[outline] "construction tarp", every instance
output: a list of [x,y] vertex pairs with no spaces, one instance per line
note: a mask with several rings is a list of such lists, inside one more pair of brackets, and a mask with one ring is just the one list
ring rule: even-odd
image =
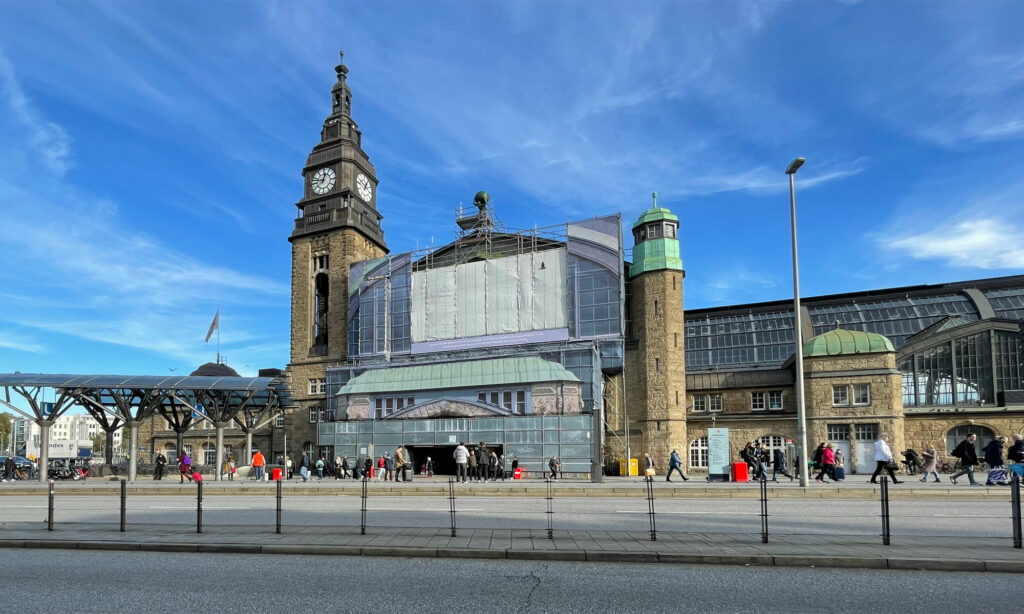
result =
[[561,328],[567,327],[566,288],[566,249],[558,248],[416,272],[412,273],[411,332],[413,343]]

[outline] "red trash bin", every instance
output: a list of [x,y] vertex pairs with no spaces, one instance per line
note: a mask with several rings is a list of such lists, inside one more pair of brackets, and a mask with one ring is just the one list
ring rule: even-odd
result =
[[283,470],[279,468],[274,468],[272,471],[272,480],[281,480],[283,475]]
[[748,482],[748,468],[746,462],[734,462],[731,466],[732,481],[737,482]]
[[518,467],[514,470],[513,475],[513,479],[518,480],[522,479],[522,467]]

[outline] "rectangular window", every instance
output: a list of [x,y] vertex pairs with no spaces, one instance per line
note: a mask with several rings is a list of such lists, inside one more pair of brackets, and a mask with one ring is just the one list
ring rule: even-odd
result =
[[285,426],[285,422],[284,415],[280,414],[276,416],[275,421],[275,427],[279,428],[283,428]]
[[827,439],[833,441],[848,441],[850,438],[850,429],[849,425],[843,424],[829,424],[827,427]]
[[526,399],[525,390],[516,390],[516,408],[515,413],[522,415],[525,415],[526,411]]
[[768,394],[768,406],[769,410],[780,411],[783,409],[783,391],[770,391]]
[[487,393],[484,391],[480,391],[477,396],[478,402],[482,403],[486,403],[487,401]]
[[660,371],[660,360],[661,359],[657,358],[655,360],[655,372]]
[[713,394],[709,396],[709,412],[721,412],[723,408],[722,398],[722,394]]
[[764,411],[766,408],[765,392],[751,392],[751,411]]
[[856,384],[853,386],[854,396],[854,405],[869,405],[871,401],[870,398],[870,384]]
[[846,406],[850,405],[849,392],[849,387],[846,385],[833,385],[833,406]]
[[499,391],[490,391],[490,404],[495,406],[499,406]]
[[862,441],[873,441],[877,439],[878,435],[878,427],[877,422],[873,424],[858,424],[854,426],[856,439]]
[[320,378],[318,381],[318,394],[326,394],[327,382],[326,378]]
[[317,378],[310,378],[308,384],[309,394],[317,394]]
[[706,395],[693,395],[693,413],[702,413],[707,411]]
[[406,407],[409,407],[415,405],[415,398],[411,396],[410,396],[406,398]]
[[321,422],[325,421],[326,414],[324,408],[320,407],[318,411],[318,420]]
[[309,407],[309,422],[314,424],[317,420],[318,412],[318,408],[314,407]]
[[398,411],[404,409],[405,398],[401,397],[396,398],[396,411]]
[[509,410],[511,410],[513,406],[512,400],[513,396],[512,391],[508,390],[502,392],[502,408]]

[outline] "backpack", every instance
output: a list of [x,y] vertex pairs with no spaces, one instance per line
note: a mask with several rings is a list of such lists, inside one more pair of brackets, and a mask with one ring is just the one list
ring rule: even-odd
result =
[[962,442],[949,454],[957,458],[962,458],[964,454],[964,443]]
[[823,449],[819,447],[820,448],[816,448],[812,456],[812,461],[816,463],[821,463]]

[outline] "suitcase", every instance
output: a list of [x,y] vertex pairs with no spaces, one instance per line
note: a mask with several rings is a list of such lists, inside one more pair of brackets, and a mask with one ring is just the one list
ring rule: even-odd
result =
[[203,479],[202,475],[197,471],[192,472],[192,479],[196,482],[201,482]]
[[835,466],[835,477],[836,481],[845,479],[845,468],[841,466]]
[[1008,485],[1009,481],[1008,470],[1002,468],[988,470],[987,485]]

